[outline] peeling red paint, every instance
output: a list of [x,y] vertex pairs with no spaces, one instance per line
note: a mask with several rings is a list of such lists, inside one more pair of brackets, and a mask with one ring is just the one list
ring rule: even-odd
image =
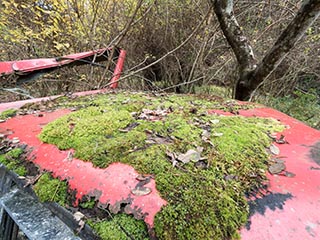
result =
[[[139,181],[135,179],[139,174],[131,166],[120,163],[116,163],[112,164],[105,169],[101,169],[93,167],[92,163],[73,158],[71,161],[68,157],[69,151],[60,151],[55,145],[41,143],[37,136],[40,132],[42,127],[48,123],[70,112],[69,110],[59,110],[51,113],[43,113],[43,117],[38,117],[34,115],[18,116],[0,124],[0,132],[10,129],[14,132],[9,137],[18,137],[21,143],[24,143],[33,148],[32,154],[35,156],[31,160],[42,169],[52,172],[55,177],[68,180],[69,185],[71,190],[76,190],[76,198],[78,202],[84,195],[97,197],[100,204],[104,205],[106,204],[115,205],[120,201],[126,202],[126,199],[131,199],[130,208],[127,208],[127,213],[131,213],[138,217],[142,214],[146,216],[144,220],[151,227],[153,227],[154,218],[156,213],[160,211],[161,207],[167,203],[161,198],[157,190],[153,179],[145,186],[151,188],[152,192],[145,196],[136,196],[131,194],[131,190],[136,186]],[[98,197],[96,193],[101,193]],[[136,212],[137,208],[141,212]]]
[[[320,167],[310,156],[310,148],[320,142],[320,131],[314,129],[305,125],[299,121],[273,109],[259,107],[254,109],[244,110],[239,110],[239,115],[247,117],[266,117],[276,119],[288,127],[281,133],[290,144],[275,144],[279,147],[281,157],[285,160],[286,170],[295,174],[294,178],[267,174],[270,181],[269,190],[274,193],[291,194],[292,198],[285,201],[282,209],[266,209],[264,216],[256,212],[251,218],[250,230],[243,228],[240,233],[243,239],[257,239],[261,240],[278,239],[320,239],[320,171],[316,170]],[[95,169],[90,162],[84,162],[78,159],[68,160],[68,151],[60,151],[53,145],[41,143],[37,137],[44,125],[69,112],[68,110],[61,110],[50,113],[44,113],[44,117],[37,117],[32,115],[18,116],[0,124],[0,132],[9,129],[15,131],[9,138],[18,137],[23,142],[34,148],[33,153],[36,157],[33,161],[42,168],[52,172],[56,176],[68,180],[71,188],[77,190],[78,201],[84,195],[96,196],[102,204],[110,204],[115,206],[122,202],[131,204],[125,208],[125,212],[136,214],[136,217],[146,214],[145,221],[152,228],[154,216],[166,202],[159,196],[153,179],[145,186],[152,189],[152,193],[145,196],[133,196],[130,190],[136,186],[138,173],[130,166],[119,163],[112,164],[106,169]],[[212,110],[209,114],[234,115],[227,112]],[[8,104],[3,107],[0,103],[0,109],[8,108]],[[21,106],[18,101],[14,106]]]
[[[320,131],[307,126],[301,122],[278,111],[267,108],[257,108],[246,110],[240,110],[239,115],[247,117],[256,117],[273,118],[279,120],[282,124],[286,125],[286,129],[280,134],[284,135],[289,144],[276,144],[280,150],[280,155],[285,160],[286,170],[295,174],[293,178],[277,175],[268,174],[268,178],[270,182],[269,191],[276,193],[291,193],[293,198],[285,202],[282,210],[278,209],[274,211],[268,209],[264,215],[254,214],[251,218],[251,225],[250,230],[244,229],[241,230],[242,239],[257,239],[261,240],[282,239],[294,239],[298,240],[303,239],[320,239],[320,171],[311,169],[319,167],[310,156],[311,147],[320,141]],[[211,110],[210,114],[229,115],[233,115],[227,112]]]

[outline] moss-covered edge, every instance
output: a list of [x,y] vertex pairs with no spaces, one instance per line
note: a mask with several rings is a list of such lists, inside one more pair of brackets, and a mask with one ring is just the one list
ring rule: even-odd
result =
[[[61,149],[76,148],[76,157],[93,162],[96,166],[105,167],[112,162],[119,161],[130,164],[141,173],[152,174],[156,176],[157,187],[161,194],[169,203],[156,217],[156,234],[161,239],[219,239],[228,237],[238,238],[237,229],[247,221],[248,208],[244,195],[248,191],[261,187],[265,180],[266,165],[268,158],[265,148],[270,144],[270,139],[266,136],[267,132],[280,129],[275,121],[264,119],[235,117],[231,118],[206,115],[206,109],[227,109],[231,106],[237,109],[249,106],[242,106],[234,103],[226,105],[222,102],[210,101],[193,96],[167,96],[155,98],[140,93],[134,95],[122,94],[80,98],[75,101],[63,102],[69,107],[76,107],[81,110],[59,119],[45,127],[40,137],[43,141],[55,144]],[[200,146],[204,148],[203,154],[207,156],[206,168],[202,169],[190,164],[180,166],[183,170],[172,167],[165,152],[169,151],[182,153],[191,148],[195,148]],[[142,113],[144,109],[159,111],[164,110],[172,111],[163,118],[155,121],[146,121],[133,117]],[[173,139],[174,144],[152,144],[146,147],[146,141],[149,137],[146,132],[151,130],[154,135]],[[206,128],[210,128],[211,134],[219,137],[210,137],[210,144],[202,142],[201,135]],[[138,121],[139,125],[127,132],[119,131]]]
[[12,117],[14,117],[16,115],[17,111],[16,109],[10,109],[6,110],[0,113],[0,119],[6,119]]
[[4,165],[7,169],[12,171],[16,173],[17,175],[21,176],[25,176],[27,172],[26,168],[21,164],[21,156],[24,152],[24,149],[19,147],[15,148],[13,148],[13,149],[3,154],[0,154],[0,163]]

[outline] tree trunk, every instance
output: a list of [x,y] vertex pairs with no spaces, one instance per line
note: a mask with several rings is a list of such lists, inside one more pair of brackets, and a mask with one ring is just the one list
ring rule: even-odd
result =
[[233,14],[233,0],[210,0],[216,14],[222,30],[236,57],[239,65],[239,78],[236,85],[235,92],[235,98],[239,100],[248,100],[251,94],[258,86],[280,63],[286,55],[294,46],[297,41],[302,37],[304,33],[317,18],[320,14],[320,0],[305,0],[300,9],[295,17],[283,32],[273,46],[267,53],[261,62],[257,65],[250,45],[237,22]]

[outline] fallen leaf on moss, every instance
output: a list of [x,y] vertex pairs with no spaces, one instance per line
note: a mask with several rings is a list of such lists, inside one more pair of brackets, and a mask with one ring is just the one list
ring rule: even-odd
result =
[[212,134],[212,136],[217,137],[223,136],[223,133],[216,132]]
[[190,149],[192,150],[188,150],[185,154],[181,154],[176,158],[180,161],[186,164],[187,163],[191,161],[194,162],[198,162],[201,158],[200,153],[198,151],[194,150]]
[[275,142],[279,144],[287,144],[290,142],[286,141],[285,136],[281,134],[281,135],[278,139],[276,135],[272,135],[271,133],[267,133],[268,136]]
[[210,132],[206,130],[203,130],[202,135],[202,140],[205,141],[209,139],[210,139]]
[[213,124],[217,124],[221,121],[218,119],[214,119],[209,121]]
[[127,126],[123,129],[117,129],[121,132],[126,133],[130,131],[139,125],[139,123],[137,122],[133,122],[135,123],[132,123]]
[[200,169],[207,169],[208,168],[208,164],[204,161],[201,160],[195,163],[195,167],[199,168]]
[[141,119],[145,120],[154,121],[159,120],[166,116],[167,114],[171,112],[171,110],[169,107],[168,109],[162,110],[163,109],[152,110],[146,109],[142,109],[142,113],[140,114],[138,118]]
[[148,144],[167,144],[172,143],[172,141],[169,137],[165,137],[158,135],[156,136],[152,136],[148,137],[148,138],[145,142]]

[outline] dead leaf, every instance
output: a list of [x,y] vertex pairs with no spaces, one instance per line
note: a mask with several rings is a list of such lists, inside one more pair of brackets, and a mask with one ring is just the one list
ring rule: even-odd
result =
[[211,134],[213,135],[211,136],[218,137],[223,136],[223,133],[216,132]]
[[275,163],[271,165],[271,167],[270,165],[268,169],[271,174],[277,174],[281,172],[286,169],[286,167],[284,163]]
[[205,169],[209,166],[208,165],[206,162],[202,161],[199,161],[195,163],[195,167],[196,167],[200,169]]
[[164,117],[169,113],[172,112],[170,108],[162,110],[163,109],[152,110],[146,109],[142,109],[142,113],[138,116],[138,119],[140,119],[152,121],[160,120]]
[[203,130],[202,135],[202,140],[205,140],[203,141],[210,139],[210,132],[206,130]]
[[285,161],[279,158],[273,158],[270,160],[276,163],[285,163]]
[[130,131],[139,125],[139,123],[137,122],[133,122],[135,123],[132,123],[127,126],[123,129],[117,129],[121,132],[126,133]]
[[217,124],[221,121],[217,119],[214,119],[209,121],[213,124]]
[[20,142],[19,138],[18,137],[14,137],[11,142],[13,143],[11,144],[16,144]]
[[167,156],[171,158],[171,160],[175,160],[177,157],[176,153],[172,152],[171,152],[167,150],[166,153]]
[[78,222],[78,226],[79,226],[76,230],[77,234],[78,233],[83,229],[85,225],[85,221],[81,220]]
[[285,171],[285,175],[286,177],[290,177],[291,178],[297,176],[293,173],[288,171]]
[[197,148],[197,152],[202,153],[204,149],[203,147],[198,146]]
[[131,193],[137,196],[143,196],[147,195],[152,192],[151,188],[145,187],[138,187],[133,189],[132,188]]
[[150,175],[146,175],[140,174],[135,178],[139,181],[147,181],[151,179],[152,178],[154,178],[154,176]]
[[84,218],[85,216],[85,215],[78,211],[73,214],[74,219],[78,222]]
[[279,139],[275,139],[275,142],[279,144],[287,144],[289,143],[285,140],[285,136],[283,135],[281,135]]
[[271,153],[275,155],[279,155],[280,154],[280,150],[276,145],[272,144],[269,149],[270,149]]
[[191,161],[194,162],[198,162],[201,158],[200,153],[198,151],[191,149],[192,150],[188,150],[185,154],[181,154],[177,157],[177,161],[178,160],[184,163],[185,164]]
[[164,137],[157,135],[159,136],[152,136],[150,137],[146,140],[144,141],[148,144],[167,144],[172,143],[172,140],[168,137]]

